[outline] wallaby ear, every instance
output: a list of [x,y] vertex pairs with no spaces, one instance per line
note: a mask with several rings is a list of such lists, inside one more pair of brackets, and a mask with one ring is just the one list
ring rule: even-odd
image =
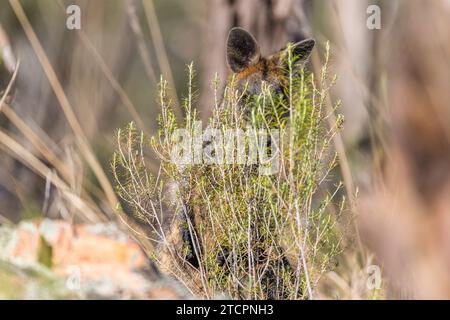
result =
[[260,58],[260,50],[256,40],[249,32],[241,28],[234,28],[230,30],[227,41],[227,61],[229,66],[233,72],[237,73],[250,66],[258,62]]
[[[295,71],[298,71],[299,68],[307,62],[315,45],[315,39],[307,39],[296,43],[292,45],[292,53],[295,57],[294,63],[295,65]],[[289,50],[285,48],[276,53],[270,57],[270,59],[284,68],[286,68],[288,61],[287,62]]]
[[298,42],[293,45],[293,51],[294,55],[296,55],[297,59],[297,63],[303,63],[307,61],[308,60],[315,45],[315,40],[313,39],[308,39]]

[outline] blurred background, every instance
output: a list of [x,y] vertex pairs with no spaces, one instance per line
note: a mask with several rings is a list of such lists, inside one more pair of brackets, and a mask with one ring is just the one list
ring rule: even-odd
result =
[[[0,98],[0,224],[12,224],[39,217],[62,220],[71,225],[75,222],[106,222],[116,219],[114,213],[117,203],[110,166],[117,130],[132,120],[149,135],[156,134],[159,109],[157,85],[161,75],[169,81],[171,100],[181,119],[180,102],[187,90],[186,65],[192,61],[197,71],[198,108],[203,120],[208,119],[213,101],[211,82],[217,72],[223,85],[229,75],[225,58],[225,42],[229,29],[235,26],[245,27],[255,35],[265,56],[282,48],[289,42],[314,37],[318,44],[312,59],[313,71],[320,72],[326,41],[330,41],[332,73],[339,77],[330,100],[341,100],[345,123],[342,134],[333,141],[340,158],[337,177],[343,180],[353,216],[359,227],[354,236],[364,246],[351,245],[358,258],[333,276],[335,290],[327,297],[364,298],[360,284],[353,274],[362,270],[370,263],[379,265],[387,282],[384,297],[405,298],[450,297],[450,190],[450,0],[103,0],[87,1],[39,0],[4,1],[0,5]],[[70,30],[66,27],[67,9],[73,3],[81,8],[81,30]],[[158,164],[153,160],[153,168],[157,173]]]

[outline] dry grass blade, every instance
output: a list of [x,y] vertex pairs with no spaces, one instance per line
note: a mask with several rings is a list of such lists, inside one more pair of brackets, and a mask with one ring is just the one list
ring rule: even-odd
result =
[[[80,209],[79,212],[82,217],[88,221],[94,222],[98,222],[103,215],[93,209],[95,206],[89,204],[78,196],[69,188],[65,182],[58,177],[51,173],[51,169],[46,166],[30,152],[4,132],[0,132],[0,140],[3,146],[7,148],[7,152],[9,153],[44,178],[51,176],[50,180],[61,192],[70,203],[76,208]],[[15,113],[9,106],[3,103],[10,92],[15,81],[20,67],[20,61],[18,61],[10,81],[0,101],[0,111],[3,111],[7,116],[19,129],[37,148],[42,154],[47,156],[47,160],[51,163],[64,174],[68,174],[65,169],[65,167],[52,152]]]
[[84,132],[79,122],[56,74],[44,50],[31,25],[19,1],[15,0],[10,0],[10,3],[26,34],[41,64],[65,116],[76,137],[78,145],[84,157],[97,178],[112,209],[113,207],[114,209],[118,201],[113,188],[104,171],[86,139]]
[[146,72],[148,76],[152,83],[156,85],[158,81],[156,77],[155,72],[152,66],[150,54],[146,44],[144,38],[143,32],[139,22],[139,18],[136,12],[136,6],[134,0],[126,0],[126,9],[129,19],[129,23],[132,30],[136,38],[137,43],[140,55],[145,67]]
[[10,73],[14,72],[14,68],[16,64],[16,60],[14,55],[12,49],[9,39],[1,24],[0,25],[0,47],[1,57],[3,60],[7,69]]
[[20,65],[20,61],[19,61],[13,70],[14,70],[13,74],[9,83],[5,91],[0,100],[0,113],[1,111],[3,106],[5,102],[5,101],[9,94],[16,79]]
[[[123,88],[118,81],[114,76],[111,70],[106,63],[101,55],[83,30],[77,30],[77,34],[79,37],[82,43],[91,53],[104,75],[107,79],[111,85],[111,86],[117,94],[124,105],[126,107],[132,118],[136,123],[144,132],[148,132],[147,128],[133,103]],[[64,13],[64,7],[62,3],[58,0],[58,4]]]
[[[45,179],[51,172],[51,169],[49,168],[18,142],[4,132],[0,130],[0,140],[1,144],[0,147],[13,157],[22,162],[33,171]],[[62,195],[76,208],[78,209],[78,213],[86,220],[92,222],[100,222],[99,217],[102,217],[101,213],[95,211],[95,206],[88,203],[85,199],[81,199],[78,195],[73,192],[69,186],[57,176],[54,175],[51,179],[51,183],[60,190]]]
[[20,65],[20,60],[15,67],[14,72],[8,85],[5,92],[0,101],[0,112],[3,112],[6,116],[19,130],[37,149],[42,155],[46,155],[46,159],[64,176],[62,177],[68,178],[68,173],[66,172],[64,164],[62,163],[46,145],[27,125],[11,108],[9,105],[5,104],[5,99],[9,94],[13,85],[15,82],[19,69]]
[[143,0],[144,9],[147,20],[148,25],[152,36],[152,39],[156,52],[157,59],[162,72],[164,76],[168,81],[171,88],[172,88],[171,93],[173,100],[174,106],[174,112],[178,119],[182,119],[181,110],[178,96],[176,92],[175,82],[168,58],[160,28],[154,6],[153,0]]

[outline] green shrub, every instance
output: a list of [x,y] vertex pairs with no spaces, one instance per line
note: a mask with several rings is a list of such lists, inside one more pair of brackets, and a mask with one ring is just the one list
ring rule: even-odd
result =
[[[328,46],[325,61],[318,79],[295,66],[295,57],[288,55],[286,87],[283,93],[275,93],[263,84],[260,95],[252,96],[236,91],[234,78],[230,79],[221,98],[218,93],[218,79],[214,79],[214,111],[207,128],[216,129],[214,142],[204,143],[198,135],[201,130],[195,105],[194,71],[191,64],[188,68],[188,93],[183,103],[185,116],[182,123],[177,122],[167,94],[167,83],[161,79],[159,90],[159,102],[161,106],[158,135],[149,139],[132,124],[118,133],[118,147],[112,162],[118,193],[135,218],[148,224],[148,236],[155,244],[155,249],[150,255],[162,269],[170,273],[196,294],[206,298],[214,298],[218,292],[234,298],[267,299],[290,299],[313,298],[318,279],[332,267],[333,258],[340,252],[342,235],[336,227],[337,219],[345,206],[345,201],[336,199],[341,183],[332,183],[331,172],[336,165],[337,157],[330,144],[343,123],[341,115],[330,128],[325,103],[334,80],[328,77]],[[260,153],[255,163],[246,158],[244,163],[237,163],[236,143],[243,142],[243,154],[251,154],[252,148],[268,148],[268,157]],[[150,174],[145,159],[145,149],[149,144],[160,161],[158,174]],[[175,148],[185,141],[194,149],[178,153],[186,161],[180,164],[173,161]],[[192,141],[175,139],[177,129],[185,129],[184,133],[193,136]],[[268,139],[255,140],[255,133],[266,132]],[[186,258],[190,254],[197,258],[198,266],[188,262]],[[212,158],[204,158],[205,148],[213,148]],[[277,159],[275,168],[263,160],[271,157]],[[209,164],[201,159],[219,160],[220,164]],[[234,148],[230,153],[223,141],[228,141]],[[230,129],[240,133],[229,138]],[[337,111],[338,103],[331,112]]]

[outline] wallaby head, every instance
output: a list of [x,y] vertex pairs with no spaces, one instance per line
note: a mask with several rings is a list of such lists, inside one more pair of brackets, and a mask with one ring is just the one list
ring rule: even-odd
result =
[[[237,88],[242,90],[246,85],[248,94],[259,94],[261,91],[261,85],[264,80],[271,88],[274,92],[281,92],[287,78],[287,56],[288,52],[286,48],[266,57],[261,56],[259,45],[254,37],[247,31],[241,28],[234,28],[229,31],[226,49],[228,65],[236,76]],[[297,58],[295,64],[298,71],[302,65],[308,60],[315,45],[315,39],[307,39],[293,44],[293,53]]]

